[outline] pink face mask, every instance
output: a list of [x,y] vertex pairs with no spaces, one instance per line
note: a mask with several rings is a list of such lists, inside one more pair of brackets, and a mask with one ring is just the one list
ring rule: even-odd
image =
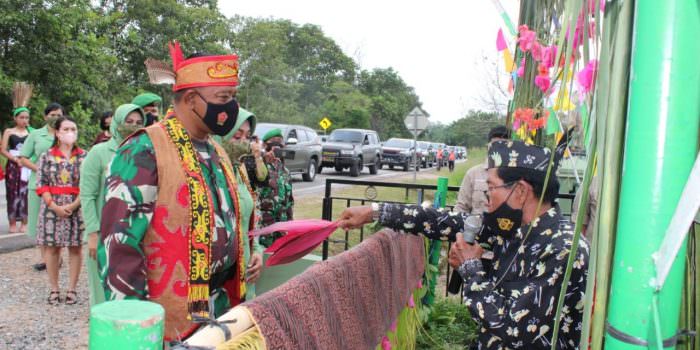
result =
[[77,139],[77,132],[70,131],[68,132],[59,132],[57,135],[59,141],[63,144],[70,145],[74,145]]

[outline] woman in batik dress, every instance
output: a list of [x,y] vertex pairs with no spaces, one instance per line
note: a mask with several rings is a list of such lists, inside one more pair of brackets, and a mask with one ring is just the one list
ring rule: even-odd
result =
[[[6,165],[5,174],[6,197],[9,226],[9,233],[23,232],[26,230],[27,218],[27,193],[29,169],[23,168],[20,164],[19,154],[23,144],[27,138],[29,134],[28,126],[30,117],[28,109],[23,107],[15,110],[13,115],[15,126],[6,130],[3,134],[0,152],[9,160]],[[17,230],[17,222],[21,222],[21,228]]]
[[82,215],[80,209],[79,186],[80,174],[79,170],[86,153],[77,146],[77,125],[71,117],[61,117],[56,123],[56,137],[52,147],[39,157],[37,177],[37,193],[41,198],[39,217],[37,228],[37,244],[45,247],[45,258],[51,291],[48,298],[48,303],[54,305],[61,302],[58,279],[60,251],[62,247],[67,247],[69,252],[69,285],[65,297],[65,303],[71,305],[77,302],[76,288],[82,262],[81,253],[83,224]]

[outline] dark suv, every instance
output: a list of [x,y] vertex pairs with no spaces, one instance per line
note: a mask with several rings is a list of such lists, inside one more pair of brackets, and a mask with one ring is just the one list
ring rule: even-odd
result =
[[381,164],[381,148],[378,135],[375,131],[360,129],[336,129],[329,136],[327,142],[323,143],[322,162],[319,171],[320,174],[322,167],[332,167],[339,172],[349,168],[351,177],[358,177],[364,166],[368,166],[370,174],[376,174]]
[[435,153],[432,149],[432,144],[428,142],[424,141],[418,141],[417,148],[416,153],[417,151],[417,157],[419,160],[422,168],[432,167],[435,162]]
[[285,144],[284,151],[284,163],[291,173],[301,173],[304,181],[313,181],[317,172],[321,155],[321,145],[320,140],[317,134],[313,129],[300,125],[294,125],[267,123],[261,123],[256,126],[255,134],[261,137],[270,130],[278,127],[282,132]]
[[414,154],[416,150],[414,140],[397,138],[392,138],[383,143],[382,152],[382,166],[385,164],[389,165],[389,168],[392,169],[396,166],[402,167],[404,171],[408,171],[410,167],[420,168],[420,164],[414,164]]

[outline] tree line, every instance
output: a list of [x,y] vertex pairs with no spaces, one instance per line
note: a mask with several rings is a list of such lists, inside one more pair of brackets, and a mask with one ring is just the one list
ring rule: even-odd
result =
[[[9,116],[11,112],[11,90],[13,81],[27,81],[36,87],[30,106],[33,126],[42,125],[42,109],[51,101],[62,103],[81,126],[81,140],[85,141],[98,132],[95,121],[98,115],[130,100],[141,91],[153,91],[169,101],[172,94],[168,87],[149,84],[143,61],[149,57],[168,59],[167,43],[171,40],[179,40],[186,54],[196,52],[219,54],[233,51],[239,55],[241,67],[238,100],[242,106],[255,112],[261,121],[304,124],[316,128],[324,115],[332,119],[334,128],[343,127],[374,128],[384,137],[409,135],[403,124],[403,117],[420,102],[413,89],[392,68],[363,70],[314,24],[299,25],[283,19],[257,19],[238,16],[227,18],[218,9],[214,0],[101,0],[4,0],[4,9],[0,13],[0,115]],[[5,116],[0,123],[4,128],[11,120]]]
[[[11,123],[11,93],[13,81],[25,81],[34,85],[34,95],[30,102],[33,127],[41,125],[43,108],[50,102],[57,101],[66,107],[68,113],[77,120],[81,128],[81,144],[87,145],[98,132],[97,118],[103,112],[130,101],[136,95],[147,90],[164,96],[164,109],[173,95],[169,87],[149,84],[143,61],[150,57],[169,61],[167,42],[178,39],[187,54],[198,52],[213,54],[236,52],[240,60],[240,84],[237,98],[242,106],[254,112],[261,122],[278,122],[302,124],[318,129],[318,122],[325,116],[333,121],[332,128],[351,127],[376,129],[382,138],[411,136],[402,121],[413,107],[422,105],[413,89],[391,67],[364,70],[316,25],[294,23],[288,20],[237,16],[227,17],[219,11],[215,0],[3,0],[3,9],[0,13],[0,116],[0,127],[5,128]],[[436,141],[463,144],[452,130],[441,132],[438,124],[434,133]]]

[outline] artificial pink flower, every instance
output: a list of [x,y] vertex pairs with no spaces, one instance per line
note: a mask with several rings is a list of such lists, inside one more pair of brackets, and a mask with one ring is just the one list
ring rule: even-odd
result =
[[395,320],[394,320],[390,327],[390,331],[395,332],[396,332],[397,328],[397,323],[398,319],[397,319]]
[[542,61],[543,57],[543,49],[540,43],[536,41],[532,44],[531,51],[534,61],[538,62]]
[[392,348],[391,342],[387,336],[385,336],[382,338],[381,345],[383,350],[391,350]]
[[545,94],[551,85],[551,80],[550,80],[548,67],[544,66],[542,64],[538,66],[538,74],[535,79],[535,85],[539,87]]
[[577,73],[577,82],[581,87],[583,92],[587,93],[590,92],[593,87],[596,73],[597,69],[597,60],[591,60],[581,71]]
[[408,302],[408,306],[411,308],[415,308],[415,304],[413,295],[411,293],[411,297],[410,295]]
[[551,84],[551,80],[550,80],[549,76],[545,76],[539,75],[535,78],[535,84],[539,87],[542,92],[546,92],[549,88]]
[[422,279],[419,279],[418,282],[417,288],[419,289],[423,288],[423,286]]
[[537,41],[535,32],[529,29],[527,25],[521,25],[519,28],[519,34],[518,43],[520,48],[523,52],[527,52],[531,50],[533,44]]
[[519,66],[517,70],[517,76],[521,78],[524,76],[525,70],[525,64],[526,62],[525,57],[523,57]]
[[556,45],[552,45],[543,49],[543,53],[542,64],[547,67],[549,68],[553,67],[556,59],[558,49]]

